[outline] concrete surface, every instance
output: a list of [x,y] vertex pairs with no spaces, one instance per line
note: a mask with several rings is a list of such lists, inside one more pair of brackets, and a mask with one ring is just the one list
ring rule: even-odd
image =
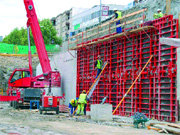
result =
[[112,105],[110,104],[91,104],[90,108],[91,106],[91,113],[90,111],[91,118],[92,120],[101,121],[112,121]]
[[106,135],[163,135],[154,130],[140,129],[133,128],[133,125],[128,123],[125,125],[123,121],[123,123],[111,122],[99,122],[101,121],[96,122],[88,119],[85,117],[81,116],[67,117],[68,114],[62,113],[58,115],[57,115],[53,112],[49,114],[45,114],[41,115],[39,114],[38,110],[34,110],[30,111],[29,109],[23,110],[16,110],[10,107],[8,103],[2,103],[1,101],[0,106],[0,118],[0,135],[54,135]]
[[[53,70],[57,69],[60,73],[61,77],[61,89],[59,88],[52,88],[52,91],[53,95],[63,96],[62,95],[64,92],[65,94],[65,105],[68,105],[71,99],[76,97],[76,72],[77,68],[76,66],[77,60],[68,52],[62,52],[50,57],[50,61],[52,69]],[[42,73],[42,70],[40,65],[38,65],[36,69],[36,75],[38,75]],[[75,52],[71,51],[72,54],[75,55]]]

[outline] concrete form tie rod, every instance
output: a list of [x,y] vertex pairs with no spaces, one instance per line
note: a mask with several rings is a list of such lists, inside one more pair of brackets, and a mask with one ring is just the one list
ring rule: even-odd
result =
[[145,64],[143,68],[134,81],[130,87],[121,100],[114,111],[113,112],[112,114],[114,115],[114,114],[121,104],[125,98],[132,88],[138,79],[139,77],[142,73],[151,60],[153,56],[152,54],[149,59],[146,64]]
[[[107,62],[102,70],[98,76],[95,80],[93,84],[91,86],[86,94],[88,94],[93,86],[94,86],[95,82],[99,79],[104,70],[108,64],[108,62]],[[78,108],[77,106],[75,110],[73,113],[73,115],[74,115]]]

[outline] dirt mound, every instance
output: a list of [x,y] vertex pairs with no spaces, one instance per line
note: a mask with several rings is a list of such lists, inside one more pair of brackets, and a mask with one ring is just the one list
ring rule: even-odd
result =
[[[28,57],[19,57],[15,56],[17,57],[12,56],[14,57],[10,56],[12,57],[8,56],[0,56],[0,90],[1,88],[6,89],[7,87],[7,83],[9,78],[11,74],[15,68],[29,68]],[[39,61],[38,57],[33,57],[32,60],[32,65],[35,72],[36,65],[37,66],[39,62]]]

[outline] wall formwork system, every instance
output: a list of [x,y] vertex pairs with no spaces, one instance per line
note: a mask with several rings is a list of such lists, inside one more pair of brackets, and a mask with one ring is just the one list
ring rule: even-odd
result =
[[[169,15],[159,19],[153,20],[152,22],[155,29],[150,29],[145,31],[141,31],[130,35],[108,40],[101,43],[96,44],[86,47],[79,48],[77,51],[77,89],[76,93],[78,97],[82,90],[88,90],[95,79],[96,73],[95,66],[94,64],[96,60],[98,55],[101,55],[103,61],[108,61],[108,65],[103,73],[97,86],[87,106],[88,111],[90,108],[90,104],[97,104],[101,103],[103,98],[108,95],[108,97],[105,103],[109,103],[112,104],[114,110],[128,89],[150,57],[151,55],[155,55],[151,61],[135,84],[132,89],[114,115],[127,116],[135,115],[133,114],[138,111],[144,113],[150,118],[174,122],[178,120],[178,115],[177,92],[176,83],[177,69],[176,65],[177,55],[176,48],[171,46],[163,45],[159,44],[159,37],[165,37],[178,38],[178,19],[173,19],[173,15]],[[108,37],[108,35],[104,37]]]

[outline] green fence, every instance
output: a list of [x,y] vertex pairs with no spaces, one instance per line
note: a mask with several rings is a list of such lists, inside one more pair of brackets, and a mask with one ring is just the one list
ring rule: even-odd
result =
[[[17,45],[2,43],[0,43],[0,53],[13,54],[28,54],[28,46]],[[60,49],[59,45],[46,45],[46,48],[47,52],[56,52],[60,51]],[[36,52],[36,46],[31,46],[31,50],[32,54],[36,54],[37,50]]]

